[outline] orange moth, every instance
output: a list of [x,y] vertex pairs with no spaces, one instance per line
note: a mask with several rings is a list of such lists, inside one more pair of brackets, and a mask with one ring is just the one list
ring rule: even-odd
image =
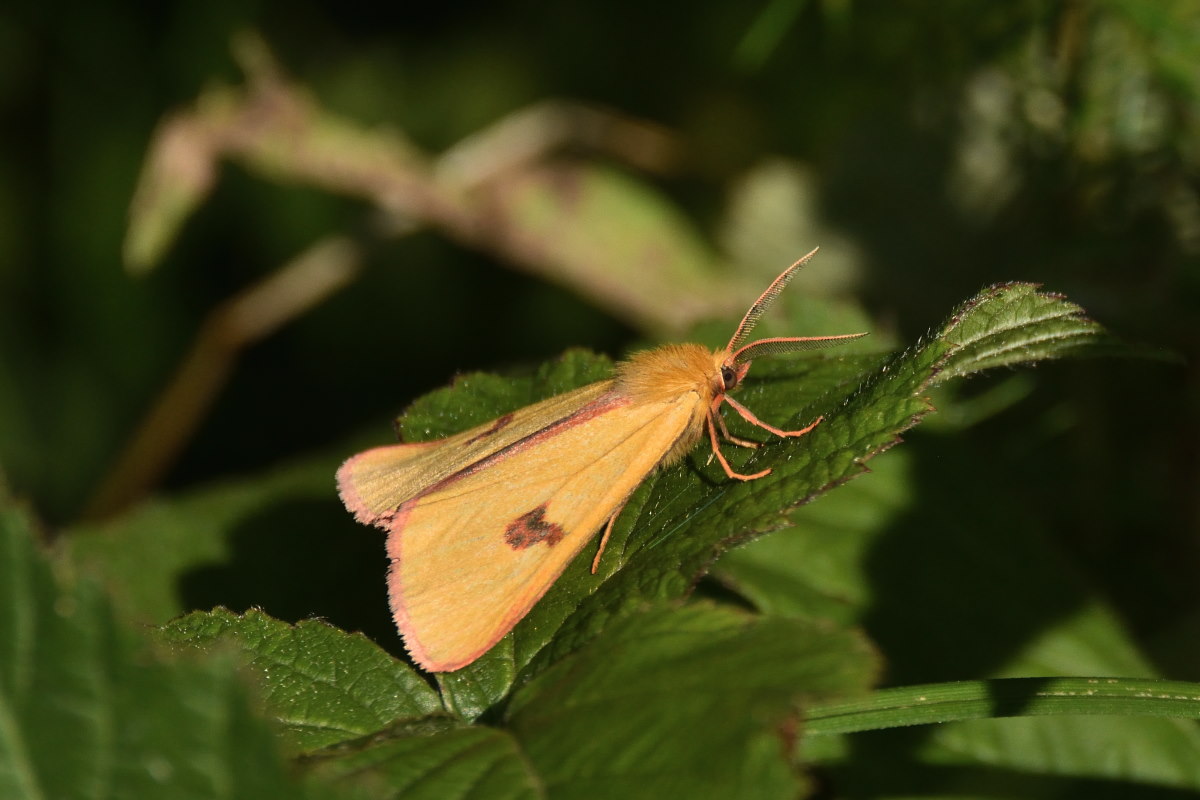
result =
[[593,573],[615,522],[631,493],[655,468],[676,463],[707,435],[716,459],[730,479],[746,481],[765,477],[771,469],[748,474],[736,473],[721,452],[718,435],[739,446],[759,446],[729,434],[719,408],[725,403],[750,423],[780,437],[799,437],[820,424],[821,417],[797,431],[782,430],[762,421],[727,394],[745,378],[753,357],[835,344],[864,335],[771,338],[745,343],[757,320],[815,250],[781,273],[749,309],[726,347],[715,352],[696,344],[669,345],[634,354],[616,367],[614,377],[530,405],[472,429],[438,441],[377,447],[349,458],[336,473],[340,498],[359,522],[387,530],[389,600],[396,624],[415,663],[433,672],[457,670],[478,659],[516,625],[599,530],[605,528],[593,565]]

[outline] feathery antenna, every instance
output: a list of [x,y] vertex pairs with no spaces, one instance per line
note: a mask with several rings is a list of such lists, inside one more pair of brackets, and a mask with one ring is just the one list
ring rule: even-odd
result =
[[733,335],[726,349],[731,352],[737,350],[748,337],[762,315],[787,285],[795,273],[815,255],[819,248],[815,248],[794,263],[774,280],[771,284],[754,303],[747,312]]

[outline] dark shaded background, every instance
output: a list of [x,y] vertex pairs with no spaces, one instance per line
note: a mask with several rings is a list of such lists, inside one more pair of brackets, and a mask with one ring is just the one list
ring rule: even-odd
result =
[[[19,3],[0,11],[0,451],[5,481],[53,527],[72,522],[183,353],[208,309],[327,233],[363,225],[363,205],[311,189],[270,183],[231,165],[158,270],[140,280],[123,273],[120,256],[129,202],[152,131],[165,111],[191,102],[208,81],[240,81],[228,47],[234,32],[256,29],[288,72],[327,107],[364,123],[388,122],[434,153],[513,110],[551,96],[594,102],[666,125],[687,144],[681,168],[656,182],[703,231],[711,231],[737,175],[769,155],[795,159],[812,172],[821,223],[851,241],[861,254],[860,299],[881,327],[910,342],[984,284],[1027,279],[1068,295],[1116,334],[1181,357],[1173,362],[1133,359],[1062,364],[1037,370],[1033,392],[955,441],[920,430],[909,436],[928,504],[972,486],[1034,515],[1129,623],[1161,670],[1170,677],[1200,679],[1197,649],[1200,509],[1197,353],[1200,348],[1200,201],[1197,190],[1200,19],[1191,6],[1136,2],[962,4],[888,3],[643,3],[626,1],[578,4],[222,4],[151,8],[139,4]],[[639,335],[588,301],[428,232],[379,245],[360,281],[245,355],[213,410],[161,487],[170,492],[285,462],[301,454],[344,450],[350,435],[373,426],[461,369],[520,369],[577,344],[617,354]],[[978,380],[964,392],[981,395],[992,383]]]

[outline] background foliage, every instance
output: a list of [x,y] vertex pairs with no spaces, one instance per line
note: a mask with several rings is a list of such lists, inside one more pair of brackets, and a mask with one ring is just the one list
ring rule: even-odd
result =
[[[770,3],[430,4],[423,8],[301,4],[190,4],[147,11],[115,5],[8,6],[0,15],[0,465],[9,494],[35,515],[69,582],[99,562],[105,574],[182,573],[179,581],[133,582],[104,589],[123,622],[160,624],[185,609],[260,607],[287,622],[318,616],[400,652],[384,603],[380,537],[353,524],[333,497],[331,471],[345,454],[388,437],[388,420],[418,396],[472,369],[520,375],[575,344],[616,355],[636,343],[684,335],[708,317],[724,332],[756,287],[815,244],[823,252],[780,303],[798,335],[869,329],[877,351],[910,344],[985,284],[1030,280],[1069,297],[1110,330],[1174,358],[1072,361],[935,388],[936,413],[860,478],[793,517],[798,529],[735,552],[701,591],[718,599],[734,587],[760,607],[858,624],[883,655],[885,685],[1022,674],[1140,674],[1199,681],[1200,453],[1200,200],[1197,196],[1200,15],[1191,3],[1130,0],[994,4],[777,0]],[[1191,784],[1144,753],[1120,776],[1094,768],[1111,730],[1073,721],[1017,720],[863,736],[807,750],[842,794],[949,792],[996,779],[1016,796],[1097,793],[1102,780],[1121,776],[1143,790]],[[295,149],[254,149],[253,133],[278,124],[351,160],[381,150],[380,171],[454,167],[433,159],[513,113],[553,98],[592,104],[661,126],[648,134],[665,155],[644,161],[577,137],[549,151],[549,171],[505,172],[479,205],[437,194],[444,216],[394,208]],[[134,432],[202,331],[228,330],[213,310],[331,236],[345,237],[360,256],[344,282],[276,331],[216,348],[233,365],[198,426],[130,508],[99,518],[88,513]],[[228,126],[213,184],[160,235],[130,236],[130,206],[167,113],[183,109],[211,122],[261,88],[268,53],[317,118],[258,115]],[[670,267],[677,293],[651,286],[637,259],[650,251]],[[1097,746],[1048,755],[1043,741],[1083,743],[1093,734]],[[209,665],[203,679],[224,687],[225,673]],[[104,552],[108,538],[140,544]]]

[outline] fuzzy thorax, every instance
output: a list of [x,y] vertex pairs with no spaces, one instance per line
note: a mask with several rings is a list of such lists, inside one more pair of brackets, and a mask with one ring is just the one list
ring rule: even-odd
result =
[[727,354],[723,351],[715,352],[697,344],[673,344],[636,353],[616,367],[616,390],[628,396],[634,404],[671,402],[687,392],[695,392],[704,407],[708,406],[717,394],[723,390],[721,367]]
[[712,351],[697,344],[673,344],[637,353],[617,366],[614,390],[627,396],[633,404],[649,404],[672,403],[688,393],[695,393],[695,408],[685,430],[660,464],[665,467],[677,461],[690,451],[703,434],[706,417],[716,397],[725,391],[720,370],[729,354],[725,351]]

